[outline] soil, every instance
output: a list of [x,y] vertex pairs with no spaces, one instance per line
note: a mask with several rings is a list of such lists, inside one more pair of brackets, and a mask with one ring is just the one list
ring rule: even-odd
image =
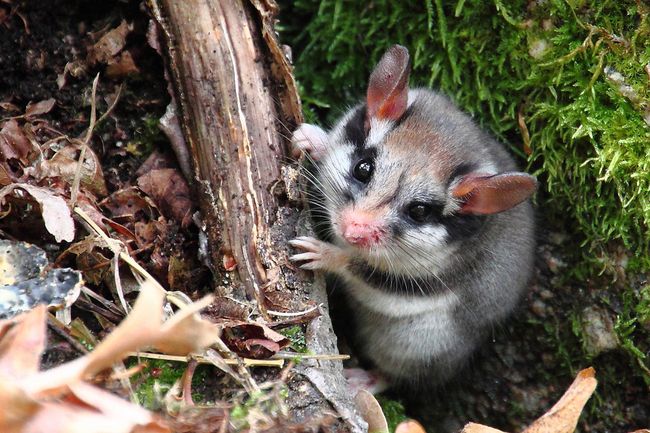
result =
[[[167,149],[166,139],[155,130],[148,129],[147,120],[161,117],[169,100],[161,58],[146,42],[147,17],[139,2],[62,0],[2,2],[0,9],[0,102],[9,102],[22,108],[31,103],[55,97],[56,107],[44,116],[53,126],[71,136],[80,135],[89,124],[91,84],[96,74],[100,73],[97,110],[103,114],[109,105],[107,95],[113,95],[120,84],[125,85],[119,103],[92,142],[93,149],[100,157],[109,192],[121,188],[135,177],[135,171],[155,148]],[[599,281],[570,282],[563,279],[565,255],[576,247],[559,227],[543,227],[538,250],[537,272],[529,294],[516,316],[500,329],[496,329],[492,338],[459,380],[436,391],[432,401],[424,397],[413,398],[407,411],[421,419],[428,419],[429,431],[454,431],[470,420],[508,431],[518,431],[549,409],[565,390],[579,369],[594,365],[600,382],[598,391],[587,406],[579,427],[582,432],[622,432],[647,427],[650,419],[650,399],[647,386],[642,377],[630,368],[630,355],[620,348],[588,357],[574,327],[577,319],[574,312],[588,306],[607,303],[611,277],[606,275]],[[124,19],[135,27],[126,41],[140,73],[128,77],[106,78],[104,65],[90,66],[76,77],[68,76],[64,87],[58,88],[57,79],[68,63],[85,59],[88,47],[95,42],[92,34],[117,27]],[[193,296],[206,289],[204,276],[195,278],[187,291]],[[179,230],[183,246],[194,245],[196,232]],[[49,352],[46,359],[50,365],[69,359],[68,355]],[[6,233],[20,239],[19,227],[10,225],[3,227]],[[644,277],[639,276],[631,283],[642,286]],[[57,248],[50,244],[49,252],[56,256]],[[610,305],[612,311],[620,311],[622,306]],[[2,118],[14,115],[0,110]],[[52,239],[44,238],[39,243],[48,244]]]

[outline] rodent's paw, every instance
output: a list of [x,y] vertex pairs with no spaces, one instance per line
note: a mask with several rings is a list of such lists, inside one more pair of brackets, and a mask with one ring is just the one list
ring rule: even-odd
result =
[[294,262],[305,262],[300,265],[300,268],[308,270],[319,270],[334,271],[345,266],[347,262],[347,258],[343,250],[336,246],[311,237],[303,236],[289,241],[289,244],[296,248],[306,251],[292,256],[288,259]]
[[327,133],[319,127],[314,125],[303,123],[294,132],[291,139],[292,146],[291,153],[294,158],[299,158],[303,152],[307,153],[313,160],[317,161],[323,157],[327,150]]
[[357,368],[343,368],[343,374],[347,382],[348,389],[354,397],[359,391],[364,390],[374,395],[378,394],[388,389],[389,385],[387,381],[379,372]]

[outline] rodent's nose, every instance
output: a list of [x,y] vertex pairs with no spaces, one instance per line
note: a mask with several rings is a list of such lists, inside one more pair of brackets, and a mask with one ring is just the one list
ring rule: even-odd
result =
[[367,224],[352,223],[346,226],[343,235],[344,239],[351,244],[361,247],[367,247],[378,243],[382,236],[382,231],[379,227]]
[[339,221],[342,237],[350,244],[359,247],[366,248],[380,243],[385,236],[386,232],[384,225],[383,213],[376,211],[369,211],[357,208],[357,209],[351,207],[345,209],[341,212]]

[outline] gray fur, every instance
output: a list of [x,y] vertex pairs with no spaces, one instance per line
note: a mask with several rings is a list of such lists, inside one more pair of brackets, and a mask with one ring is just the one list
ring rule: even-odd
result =
[[[418,388],[442,383],[458,372],[486,335],[510,314],[524,293],[533,268],[534,236],[533,210],[528,200],[502,213],[474,218],[457,215],[458,203],[448,193],[456,179],[450,177],[460,169],[492,174],[516,170],[516,164],[501,144],[480,129],[470,117],[460,111],[443,95],[424,89],[409,91],[409,108],[398,122],[373,123],[371,128],[386,130],[379,141],[372,144],[377,150],[374,177],[365,190],[356,190],[349,185],[350,166],[354,163],[354,152],[369,144],[351,142],[350,131],[357,107],[344,115],[327,136],[329,149],[314,166],[316,196],[310,200],[315,213],[325,220],[328,242],[313,240],[294,241],[293,245],[309,252],[294,256],[293,260],[302,261],[306,269],[320,269],[337,275],[343,282],[357,325],[355,331],[362,356],[372,361],[380,372],[396,385]],[[346,194],[352,194],[352,203],[373,207],[389,201],[386,218],[395,228],[387,240],[392,249],[378,247],[376,251],[364,252],[348,244],[337,234],[336,219],[342,208],[349,205]],[[427,228],[413,227],[403,222],[404,216],[400,213],[406,203],[418,197],[431,197],[441,204],[441,223]],[[430,137],[436,139],[417,144],[418,137]]]

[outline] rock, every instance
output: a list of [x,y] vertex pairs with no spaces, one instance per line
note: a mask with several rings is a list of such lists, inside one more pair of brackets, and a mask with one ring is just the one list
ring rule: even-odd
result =
[[614,329],[614,325],[612,319],[605,310],[595,306],[589,306],[583,310],[581,319],[583,343],[588,354],[595,356],[607,351],[615,349],[619,346],[619,341]]
[[536,315],[541,318],[546,317],[547,311],[547,307],[545,303],[541,300],[536,300],[532,303],[531,308],[532,312]]

